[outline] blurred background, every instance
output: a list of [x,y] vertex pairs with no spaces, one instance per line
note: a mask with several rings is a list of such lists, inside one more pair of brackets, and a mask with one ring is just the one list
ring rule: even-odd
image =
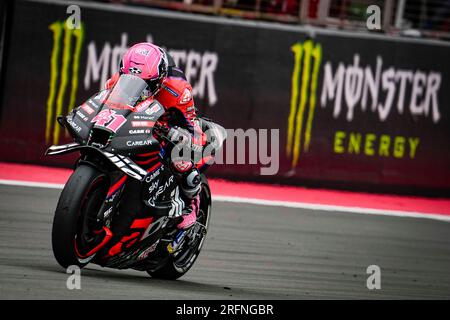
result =
[[[448,196],[450,188],[450,122],[449,113],[450,1],[446,0],[296,0],[117,0],[105,1],[19,0],[1,2],[1,48],[0,161],[70,167],[75,158],[69,156],[48,158],[43,155],[47,146],[70,142],[70,137],[56,125],[56,116],[68,112],[94,94],[118,68],[119,59],[129,46],[137,42],[150,41],[167,48],[194,87],[194,98],[199,112],[228,128],[246,130],[247,144],[242,149],[237,142],[226,146],[224,153],[235,151],[233,162],[212,166],[210,175],[227,179],[382,192]],[[258,143],[258,158],[249,154],[249,141],[263,141],[260,129],[269,129],[269,149]],[[65,23],[74,11],[67,11],[70,4],[80,7],[81,23],[78,29],[69,29]],[[278,169],[274,175],[261,175],[261,168],[272,166]],[[238,163],[237,154],[246,154],[245,163]]]
[[326,28],[363,31],[367,31],[366,25],[367,15],[366,8],[371,5],[377,5],[382,11],[382,32],[391,35],[395,35],[449,39],[450,17],[450,2],[445,0],[327,0],[184,0],[118,0],[114,1],[102,1],[119,4],[147,6],[187,12],[192,12],[241,19],[251,19],[301,25],[312,25]]

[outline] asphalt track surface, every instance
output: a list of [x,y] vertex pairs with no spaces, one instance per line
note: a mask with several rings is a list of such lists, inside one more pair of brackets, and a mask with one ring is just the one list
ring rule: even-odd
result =
[[[174,281],[153,280],[146,273],[129,270],[115,270],[89,265],[81,271],[81,290],[68,290],[66,286],[68,275],[56,262],[52,253],[50,240],[52,216],[61,190],[30,187],[0,185],[0,298],[5,299],[400,299],[450,299],[450,223],[425,219],[368,215],[287,208],[219,202],[213,202],[213,214],[207,240],[200,256],[193,268],[181,279]],[[368,290],[366,286],[368,275],[365,271],[369,265],[378,265],[381,269],[381,290]]]

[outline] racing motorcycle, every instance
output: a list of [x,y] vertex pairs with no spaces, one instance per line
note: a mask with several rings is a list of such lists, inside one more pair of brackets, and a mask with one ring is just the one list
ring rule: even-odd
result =
[[[140,77],[123,74],[112,89],[101,91],[70,112],[67,116],[59,116],[56,121],[67,130],[75,142],[63,145],[53,145],[47,149],[46,155],[60,155],[79,151],[74,171],[62,190],[54,216],[52,231],[52,244],[54,256],[59,264],[65,268],[71,265],[82,267],[92,263],[105,267],[120,269],[130,268],[146,272],[154,278],[177,279],[190,269],[200,253],[209,225],[211,214],[211,192],[204,171],[201,175],[200,203],[196,223],[186,231],[175,227],[180,221],[184,203],[180,195],[180,187],[177,183],[169,161],[167,147],[171,142],[167,137],[167,129],[159,120],[165,112],[164,107],[155,100],[142,100],[147,85]],[[207,135],[207,143],[212,154],[220,149],[226,137],[224,128],[206,119],[200,118],[202,128]],[[133,223],[123,223],[128,220],[121,215],[122,207],[130,206],[138,213],[147,212],[146,216],[130,218]],[[108,245],[115,236],[115,230],[123,230],[116,244]]]

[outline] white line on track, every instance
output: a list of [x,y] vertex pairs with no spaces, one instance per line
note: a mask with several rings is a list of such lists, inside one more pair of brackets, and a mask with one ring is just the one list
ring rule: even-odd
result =
[[[218,195],[213,196],[213,201],[249,204],[268,206],[315,210],[317,211],[338,212],[352,213],[374,215],[392,216],[406,218],[420,218],[436,220],[450,222],[450,216],[441,214],[425,213],[406,211],[388,210],[357,207],[353,207],[329,205],[308,203],[284,201],[268,200]],[[8,180],[0,179],[0,185],[20,186],[44,188],[55,189],[62,189],[65,184],[49,183],[14,180]]]
[[410,211],[391,210],[356,207],[352,207],[331,205],[296,202],[282,201],[235,197],[218,195],[213,197],[213,201],[251,204],[269,206],[293,208],[316,210],[331,212],[341,212],[374,215],[414,218],[423,218],[436,220],[450,222],[450,217],[442,214],[414,212]]
[[58,189],[63,189],[64,185],[64,184],[51,183],[35,182],[28,181],[14,180],[10,180],[0,179],[0,184],[7,185],[16,186],[37,187],[43,188]]

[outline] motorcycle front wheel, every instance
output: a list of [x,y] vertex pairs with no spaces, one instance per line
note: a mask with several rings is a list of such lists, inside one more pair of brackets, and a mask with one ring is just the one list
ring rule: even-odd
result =
[[107,175],[88,165],[80,165],[72,174],[66,184],[60,196],[54,217],[52,229],[52,246],[54,255],[58,263],[65,268],[72,265],[83,267],[91,261],[95,254],[87,257],[80,257],[79,253],[83,248],[88,246],[88,218],[96,215],[105,199],[109,186],[109,179]]

